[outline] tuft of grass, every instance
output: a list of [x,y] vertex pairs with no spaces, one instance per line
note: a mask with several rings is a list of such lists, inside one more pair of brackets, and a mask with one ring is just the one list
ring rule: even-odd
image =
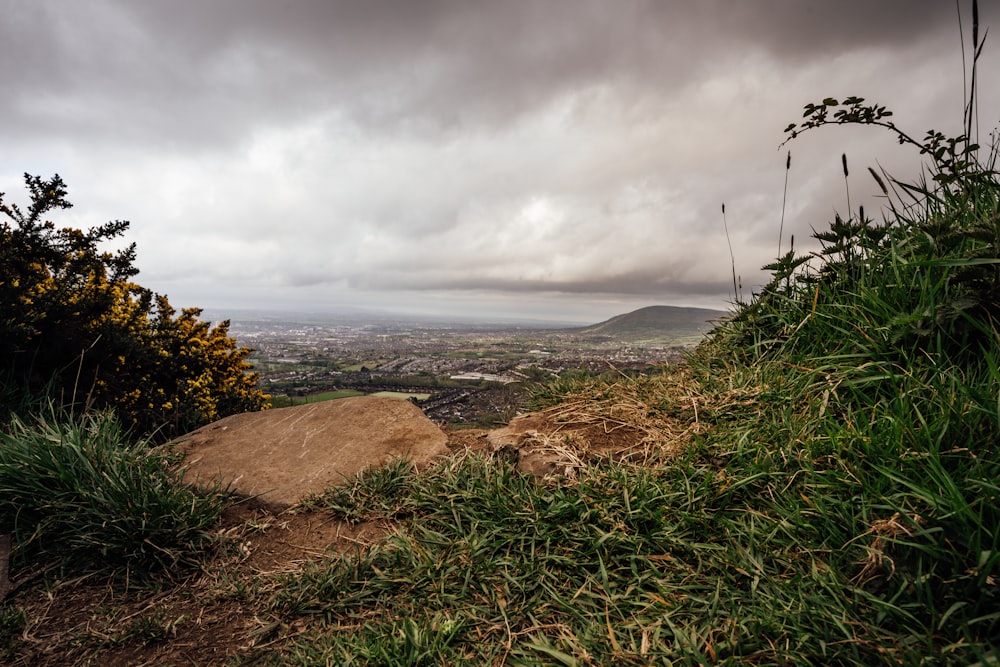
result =
[[26,627],[28,620],[27,614],[21,609],[16,609],[11,606],[0,605],[0,656],[11,661],[15,656],[18,640]]
[[77,567],[85,565],[102,570],[123,570],[138,574],[168,570],[194,561],[212,543],[207,529],[217,520],[226,501],[222,487],[200,495],[183,483],[175,458],[167,450],[150,448],[146,440],[133,441],[115,417],[108,413],[89,413],[82,416],[63,415],[51,410],[30,420],[14,417],[0,437],[0,532],[13,534],[12,563],[22,566],[50,561]]
[[325,508],[351,522],[400,519],[412,511],[412,504],[408,498],[416,472],[412,463],[406,459],[396,458],[381,466],[366,469],[345,484],[330,487],[321,494],[304,499],[300,506],[305,509]]
[[[286,621],[306,617],[309,630],[272,657],[281,664],[580,664],[656,664],[787,660],[795,664],[827,664],[838,661],[872,665],[879,653],[857,629],[861,622],[854,596],[838,594],[843,584],[836,571],[825,563],[826,550],[815,547],[788,519],[763,511],[759,490],[776,481],[753,477],[736,481],[707,464],[703,450],[695,446],[686,458],[657,468],[604,460],[589,464],[573,485],[538,485],[503,457],[468,454],[410,478],[405,502],[412,513],[389,538],[364,553],[336,556],[283,579],[272,603]],[[370,496],[363,477],[354,489],[364,506]],[[355,510],[336,506],[333,513],[350,517]]]

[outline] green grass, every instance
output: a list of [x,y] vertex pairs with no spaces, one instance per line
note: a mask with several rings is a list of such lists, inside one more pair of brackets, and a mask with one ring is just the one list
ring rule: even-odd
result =
[[31,419],[13,418],[0,437],[0,532],[13,535],[12,563],[20,569],[55,563],[69,567],[130,572],[133,576],[167,571],[198,562],[212,543],[209,531],[224,507],[224,489],[216,488],[204,494],[196,493],[181,481],[175,458],[165,449],[151,450],[148,440],[134,441],[110,413],[93,413],[80,417],[58,414],[51,410]]
[[353,390],[336,390],[334,391],[324,392],[301,397],[289,397],[289,405],[299,405],[351,397],[361,396],[365,395],[364,392]]
[[[271,407],[287,407],[352,397],[365,396],[365,392],[354,390],[337,390],[300,397],[281,396],[272,398]],[[425,400],[431,395],[426,393],[397,392],[389,391],[380,391],[369,395],[403,399],[416,398],[420,400]]]
[[[419,475],[403,463],[366,474],[350,489],[328,492],[325,504],[340,515],[357,520],[391,519],[404,522],[395,534],[365,555],[337,557],[284,581],[275,603],[286,614],[315,616],[314,632],[296,642],[284,659],[293,664],[489,664],[508,660],[527,662],[590,657],[640,665],[652,654],[642,644],[671,633],[662,624],[662,610],[676,605],[683,590],[702,595],[704,587],[689,581],[682,590],[673,587],[692,572],[686,566],[674,583],[664,576],[662,562],[685,560],[703,539],[697,522],[668,520],[671,509],[687,508],[711,487],[702,472],[687,464],[658,470],[607,463],[594,465],[576,486],[541,486],[519,472],[508,459],[466,455]],[[330,632],[334,628],[361,622],[362,632]],[[670,481],[687,475],[696,480],[696,489]],[[697,654],[701,648],[676,637],[683,650]],[[657,640],[653,649],[660,654],[663,645]]]
[[[876,177],[887,197],[889,216],[879,223],[853,211],[816,234],[823,250],[813,257],[788,253],[771,265],[773,280],[702,342],[681,373],[668,374],[643,402],[654,414],[692,420],[699,436],[680,459],[636,466],[593,459],[573,482],[537,483],[501,455],[463,455],[422,473],[399,462],[313,501],[347,520],[392,522],[394,533],[367,551],[333,557],[284,579],[270,602],[282,620],[308,628],[269,658],[279,664],[524,665],[772,664],[776,665],[997,664],[1000,658],[1000,201],[995,149],[982,163],[967,138],[941,142],[931,136],[931,180],[908,184]],[[618,377],[568,377],[536,393],[538,403],[625,399]]]
[[419,400],[426,400],[432,395],[428,393],[418,393],[389,391],[380,391],[372,393],[371,396],[394,398],[404,400],[412,398]]

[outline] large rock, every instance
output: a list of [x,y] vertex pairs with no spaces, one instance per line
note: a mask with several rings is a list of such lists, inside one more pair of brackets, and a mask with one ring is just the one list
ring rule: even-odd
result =
[[418,407],[404,400],[368,396],[342,399],[231,416],[201,428],[178,440],[187,457],[187,479],[200,483],[223,479],[238,495],[258,497],[258,501],[274,509],[284,509],[308,495],[348,480],[367,467],[381,466],[394,457],[405,457],[418,465],[448,451],[444,432],[426,417]]

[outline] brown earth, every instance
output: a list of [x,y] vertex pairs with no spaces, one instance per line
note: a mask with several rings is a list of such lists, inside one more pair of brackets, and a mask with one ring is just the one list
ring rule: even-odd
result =
[[218,534],[229,538],[227,547],[200,571],[178,582],[163,582],[153,590],[86,578],[57,582],[44,591],[26,592],[10,601],[25,610],[30,621],[22,633],[20,646],[9,665],[65,666],[70,665],[119,666],[134,665],[224,665],[268,644],[278,634],[285,636],[296,629],[284,627],[253,602],[255,587],[272,585],[277,575],[293,572],[329,552],[347,553],[364,548],[386,533],[387,527],[368,524],[353,525],[335,520],[323,512],[274,514],[266,509],[238,505],[227,510],[220,523]]
[[[242,504],[227,509],[217,529],[226,545],[214,559],[183,580],[162,583],[152,589],[89,577],[21,587],[5,604],[25,610],[27,620],[13,655],[6,656],[11,667],[83,665],[210,665],[243,664],[271,644],[285,641],[305,628],[286,625],[259,602],[267,588],[278,586],[278,575],[293,572],[332,553],[348,553],[364,549],[394,529],[391,524],[350,524],[334,519],[328,513]],[[447,448],[455,452],[470,450],[490,455],[516,455],[522,469],[540,478],[570,477],[589,456],[641,456],[650,433],[611,418],[598,418],[561,407],[517,418],[506,428],[495,431],[468,429],[447,431]]]

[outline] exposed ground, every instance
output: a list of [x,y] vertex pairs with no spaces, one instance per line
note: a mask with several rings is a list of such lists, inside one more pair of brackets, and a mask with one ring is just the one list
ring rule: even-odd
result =
[[327,548],[345,552],[362,547],[385,532],[384,526],[352,525],[333,520],[319,512],[274,515],[262,509],[237,506],[226,512],[218,530],[227,539],[218,556],[200,571],[178,581],[166,581],[151,585],[129,585],[92,578],[53,581],[21,593],[28,620],[17,655],[7,657],[16,665],[218,665],[249,656],[252,650],[266,645],[280,628],[272,626],[266,611],[246,602],[253,600],[246,592],[262,585],[272,585],[275,577],[300,567],[307,560],[320,557]]
[[[253,664],[305,630],[305,622],[290,627],[266,606],[267,593],[280,585],[282,575],[292,573],[332,552],[348,554],[364,549],[394,529],[390,522],[352,524],[334,519],[327,511],[296,508],[277,514],[245,503],[226,510],[218,526],[220,545],[217,555],[199,570],[179,580],[150,583],[111,581],[94,576],[67,579],[41,575],[17,591],[10,600],[26,613],[20,627],[0,628],[0,633],[17,633],[14,655],[0,656],[13,666],[118,665],[200,665]],[[504,430],[459,429],[448,432],[452,452],[472,451],[487,456],[517,456],[524,470],[539,477],[547,475],[573,476],[573,469],[592,455],[616,454],[640,458],[653,438],[663,442],[662,424],[655,432],[629,424],[628,406],[618,406],[619,414],[594,414],[572,403],[530,415],[515,432]],[[677,442],[695,425],[678,423],[672,437]]]

